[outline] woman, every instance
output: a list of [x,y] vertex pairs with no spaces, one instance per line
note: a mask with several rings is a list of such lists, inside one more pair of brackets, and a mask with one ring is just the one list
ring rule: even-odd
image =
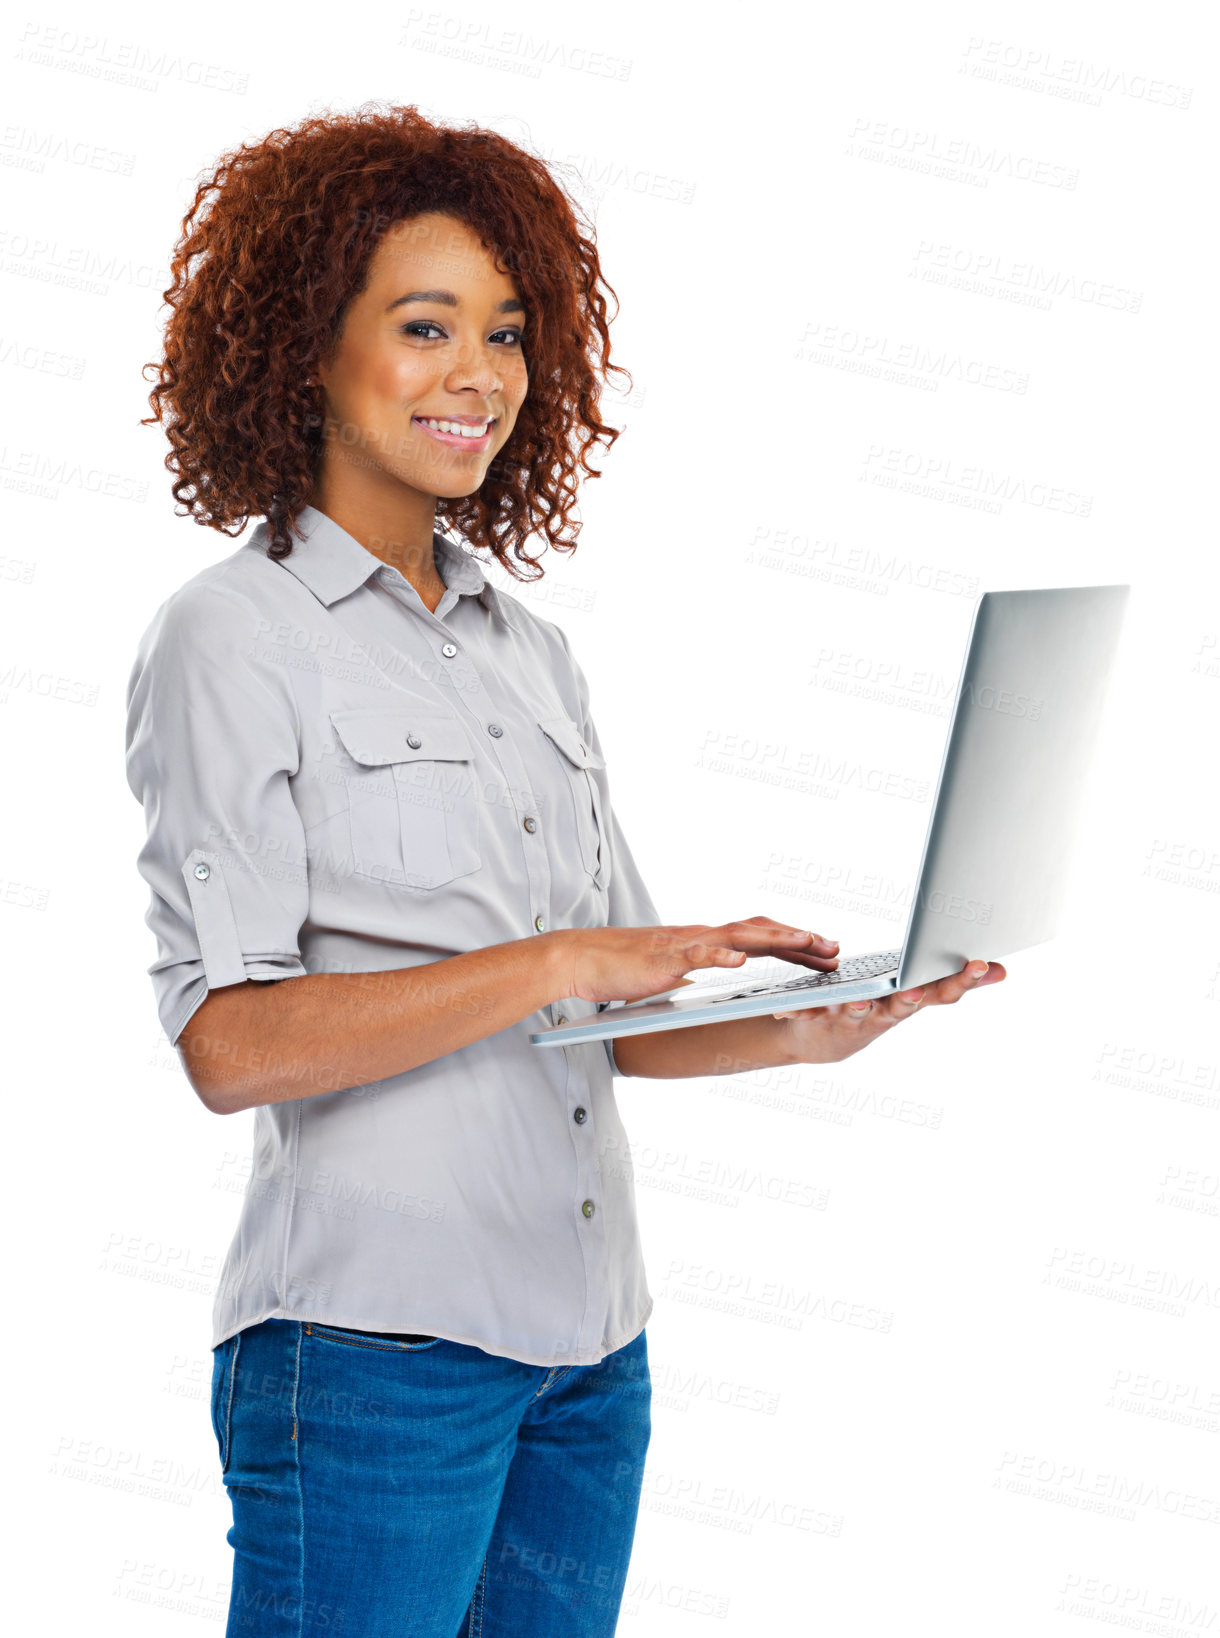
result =
[[200,523],[230,533],[264,519],[236,552],[194,576],[160,606],[142,640],[129,687],[128,777],[149,824],[140,858],[159,955],[151,970],[162,1025],[208,1111],[255,1110],[253,1171],[214,1302],[212,1419],[233,1514],[234,1573],[228,1632],[402,1634],[612,1634],[624,1586],[650,1429],[645,1323],[651,1311],[613,1074],[676,1077],[845,1058],[916,1009],[1005,975],[978,963],[918,994],[552,1050],[531,1047],[529,1031],[679,985],[690,970],[771,954],[817,970],[835,966],[835,943],[758,915],[722,926],[663,926],[616,820],[586,680],[561,628],[488,582],[472,553],[435,530],[439,519],[511,572],[535,532],[559,549],[590,442],[617,438],[596,409],[610,351],[601,266],[569,200],[541,162],[490,130],[437,127],[412,108],[313,118],[225,156],[187,214],[173,264],[165,349],[149,419],[167,424],[174,495]]

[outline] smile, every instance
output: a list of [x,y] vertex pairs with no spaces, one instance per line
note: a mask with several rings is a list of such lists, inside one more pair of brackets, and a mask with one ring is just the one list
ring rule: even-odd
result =
[[489,447],[492,428],[495,424],[494,418],[472,424],[440,418],[412,417],[413,421],[435,440],[448,446],[477,451]]

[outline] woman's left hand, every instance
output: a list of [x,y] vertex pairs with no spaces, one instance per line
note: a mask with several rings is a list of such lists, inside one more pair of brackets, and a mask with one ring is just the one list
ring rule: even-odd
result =
[[910,1016],[930,1006],[954,1004],[969,991],[1002,981],[1007,975],[1002,964],[969,959],[958,973],[915,989],[864,1002],[844,1003],[773,1013],[774,1018],[786,1021],[786,1042],[795,1062],[827,1063],[846,1059]]

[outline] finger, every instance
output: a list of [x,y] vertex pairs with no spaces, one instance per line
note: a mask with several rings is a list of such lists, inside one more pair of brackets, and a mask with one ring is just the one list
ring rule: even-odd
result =
[[[985,963],[979,960],[965,962],[961,972],[932,985],[900,993],[890,999],[891,1016],[904,1017],[926,1004],[952,1004],[968,991],[1001,982],[1007,977],[1006,969],[998,962]],[[985,971],[978,975],[979,967],[984,967]]]
[[744,927],[756,928],[760,938],[751,937],[749,941],[750,954],[754,956],[773,956],[807,970],[832,971],[837,968],[839,956],[839,941],[804,929],[798,929],[758,915],[739,924],[728,924],[721,930],[729,936],[735,946],[744,947],[743,942],[737,935]]
[[777,932],[774,942],[781,948],[794,948],[801,953],[826,957],[837,956],[840,947],[838,940],[804,929],[781,928]]
[[899,1021],[910,1016],[925,1004],[926,988],[922,986],[917,988],[889,996],[879,1006],[879,1011],[886,1017]]
[[688,968],[697,968],[709,966],[740,966],[746,958],[745,953],[739,950],[717,945],[712,945],[696,940],[687,944],[683,953]]
[[948,976],[927,988],[926,999],[929,1004],[954,1004],[969,990],[977,986],[989,970],[989,964],[982,960],[974,959],[965,962],[959,973]]
[[761,916],[756,916],[716,926],[693,926],[680,931],[714,935],[715,942],[722,943],[757,954],[775,953],[795,960],[797,954],[836,960],[839,945],[837,940]]
[[839,955],[825,956],[805,951],[797,951],[776,947],[769,951],[756,953],[767,953],[799,966],[820,971],[833,971],[838,967]]
[[754,916],[734,925],[755,927],[773,932],[776,936],[777,942],[790,943],[809,942],[810,949],[828,952],[839,948],[838,940],[787,924],[781,923],[767,916]]

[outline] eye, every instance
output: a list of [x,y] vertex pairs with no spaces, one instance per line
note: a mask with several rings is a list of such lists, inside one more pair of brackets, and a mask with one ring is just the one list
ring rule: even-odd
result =
[[[423,335],[424,331],[434,331],[443,337],[445,331],[434,321],[417,320],[401,326],[401,334],[418,336],[422,339],[432,339],[432,337]],[[507,327],[492,333],[495,336],[504,336],[509,338],[505,345],[513,346],[521,344],[523,340],[523,331],[516,327]]]

